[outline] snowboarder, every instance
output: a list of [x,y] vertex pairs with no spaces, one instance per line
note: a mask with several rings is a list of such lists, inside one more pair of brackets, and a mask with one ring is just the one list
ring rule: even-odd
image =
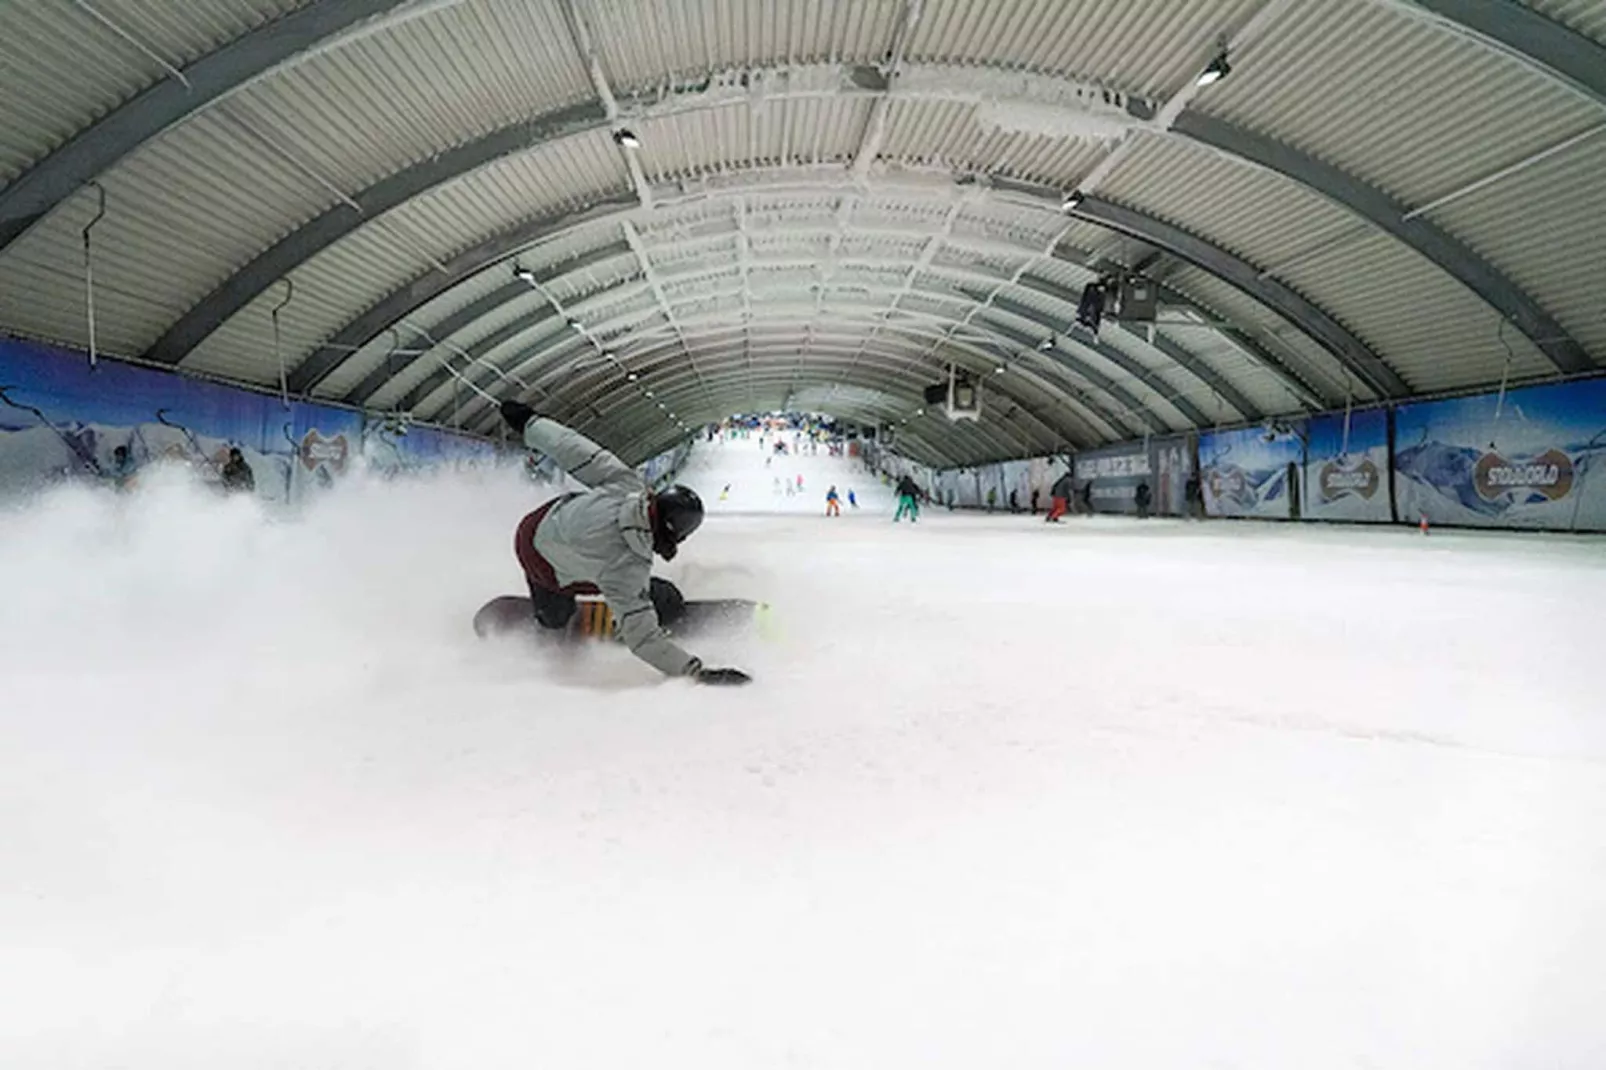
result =
[[227,493],[244,492],[255,492],[254,473],[245,460],[241,451],[237,446],[229,450],[228,459],[220,472],[222,489]]
[[1140,482],[1135,490],[1134,499],[1138,517],[1143,520],[1150,516],[1151,492],[1147,482]]
[[840,516],[840,500],[835,484],[828,489],[826,496],[826,516]]
[[671,615],[685,601],[673,584],[650,576],[654,553],[672,561],[680,544],[702,524],[704,509],[696,493],[681,484],[654,493],[631,468],[590,439],[552,420],[537,416],[530,406],[511,399],[500,406],[502,416],[528,447],[554,459],[569,476],[591,489],[554,498],[522,519],[515,534],[515,552],[527,578],[537,622],[546,629],[564,630],[577,609],[576,594],[601,594],[617,622],[620,634],[631,651],[668,676],[687,676],[704,685],[746,684],[751,677],[736,668],[708,668],[667,636],[659,618]]

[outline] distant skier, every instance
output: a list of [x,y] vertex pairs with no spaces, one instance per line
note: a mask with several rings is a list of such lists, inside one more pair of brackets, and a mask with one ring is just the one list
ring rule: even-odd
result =
[[852,488],[848,488],[847,497],[851,509],[855,509],[859,508],[855,492]]
[[251,493],[255,491],[254,473],[245,460],[241,450],[236,447],[230,449],[227,461],[220,472],[222,489],[227,493]]
[[840,499],[836,486],[831,485],[826,495],[826,516],[840,516]]
[[1050,509],[1045,522],[1058,523],[1060,519],[1068,510],[1071,499],[1074,493],[1074,478],[1072,472],[1068,471],[1063,474],[1052,484],[1050,489],[1051,501]]
[[1150,516],[1151,496],[1150,488],[1147,482],[1140,482],[1135,490],[1134,499],[1138,517],[1142,519],[1146,519]]
[[499,406],[502,416],[528,447],[554,459],[569,476],[591,489],[554,498],[523,518],[515,535],[515,552],[528,581],[536,621],[544,628],[564,631],[575,613],[577,594],[599,594],[605,599],[625,643],[634,654],[669,676],[686,676],[707,685],[745,684],[751,677],[736,668],[709,668],[669,638],[660,624],[661,617],[673,617],[685,601],[673,584],[650,576],[654,553],[672,561],[679,545],[702,524],[704,509],[696,493],[681,484],[655,493],[617,457],[578,432],[538,415],[527,405],[510,399]]
[[726,483],[722,489],[719,496],[719,500],[723,502],[728,500],[731,484]]
[[997,497],[997,491],[995,487],[991,487],[987,490],[986,497],[986,508],[988,513],[992,513],[996,507]]
[[796,490],[801,493],[804,488],[804,478],[800,472],[796,477]]

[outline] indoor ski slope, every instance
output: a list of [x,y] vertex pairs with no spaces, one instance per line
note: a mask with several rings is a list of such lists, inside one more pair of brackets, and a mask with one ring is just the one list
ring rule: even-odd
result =
[[[1606,702],[1602,679],[1606,560],[1600,541],[1352,529],[948,515],[893,526],[888,495],[847,462],[807,457],[768,469],[754,440],[700,448],[690,471],[714,514],[668,573],[693,596],[755,595],[778,605],[783,636],[707,644],[697,653],[756,673],[751,689],[713,690],[660,680],[616,648],[560,664],[473,642],[467,620],[484,598],[521,587],[509,547],[514,523],[538,500],[514,476],[353,488],[299,523],[269,523],[252,507],[158,485],[130,500],[69,493],[0,516],[0,1063],[35,1070],[509,1070],[535,1067],[856,1068],[1595,1068],[1606,1064]],[[819,516],[831,480],[864,504],[838,520]],[[805,497],[774,497],[774,478],[804,475]]]

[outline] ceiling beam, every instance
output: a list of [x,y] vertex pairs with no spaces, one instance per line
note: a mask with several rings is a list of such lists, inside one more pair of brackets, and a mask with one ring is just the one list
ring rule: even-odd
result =
[[406,15],[416,0],[344,0],[340,3],[312,3],[248,32],[194,62],[182,71],[182,80],[166,77],[114,108],[82,130],[0,190],[0,252],[87,183],[108,171],[143,145],[252,82],[315,50],[325,49],[344,35],[369,29]]
[[1469,247],[1420,216],[1412,218],[1409,209],[1378,188],[1285,143],[1207,115],[1191,112],[1178,116],[1172,131],[1203,145],[1257,165],[1314,190],[1415,251],[1483,299],[1525,335],[1564,373],[1587,372],[1595,367],[1583,348],[1531,297]]
[[1151,330],[1147,337],[1139,333],[1131,324],[1115,321],[1115,328],[1159,350],[1212,389],[1221,400],[1233,407],[1245,420],[1258,421],[1266,414],[1246,396],[1189,349],[1167,336],[1159,329]]
[[[1111,395],[1123,410],[1109,410],[1092,398],[1081,395],[1069,383],[1045,383],[1040,387],[1049,398],[1063,391],[1097,415],[1099,419],[1119,434],[1131,432],[1129,424],[1136,415],[1134,399],[1123,392]],[[501,370],[510,375],[520,375],[536,363],[556,367],[559,355],[579,345],[571,336],[560,333],[547,337],[534,349],[524,349],[511,360],[501,362]],[[989,365],[997,363],[998,355],[979,351],[972,341],[949,337],[945,342],[956,350],[973,355],[978,373],[984,375]],[[1048,362],[1073,371],[1081,371],[1083,365],[1067,356],[1036,354]],[[465,351],[474,359],[484,359],[495,348],[510,340],[500,335],[495,346],[476,345]],[[882,328],[904,336],[925,335],[943,340],[942,336],[915,330],[909,323],[899,323],[895,326]],[[615,320],[597,324],[593,329],[598,336],[606,336],[630,328]],[[447,384],[451,374],[442,368],[430,376],[431,392]],[[903,310],[900,315],[911,320],[941,323],[940,317]],[[493,375],[487,370],[475,383],[479,386],[490,386]],[[1098,390],[1104,381],[1095,374],[1084,378]],[[424,401],[429,392],[416,391],[408,400]],[[639,351],[623,353],[624,359],[634,362],[639,361]],[[848,322],[848,317],[834,313],[832,322]],[[932,374],[937,374],[942,366],[939,361],[932,365]],[[470,382],[477,373],[470,369]],[[917,360],[926,354],[911,354]],[[866,305],[866,313],[873,311]],[[640,331],[633,336],[640,339]]]
[[[1089,349],[1116,366],[1158,396],[1196,426],[1208,426],[1212,421],[1186,397],[1178,393],[1144,366],[1111,344],[1084,331],[1072,331],[1067,326],[1059,329],[1051,338]],[[1042,326],[1053,327],[1033,308],[1010,298],[999,296],[993,302],[993,306],[1003,312]]]
[[612,219],[615,213],[636,208],[635,200],[628,194],[616,194],[577,214],[565,208],[529,221],[493,236],[447,260],[445,271],[431,270],[397,289],[339,328],[327,342],[320,344],[291,374],[290,383],[299,383],[301,392],[308,392],[374,340],[435,299],[484,270],[543,241],[575,230],[603,217]]
[[497,160],[523,152],[546,141],[595,130],[606,119],[598,102],[587,101],[496,131],[487,136],[429,158],[393,174],[354,196],[357,211],[342,203],[322,213],[258,255],[178,319],[144,355],[144,360],[161,365],[177,365],[221,326],[277,282],[370,221],[438,187],[461,178]]
[[1515,0],[1409,0],[1405,6],[1430,13],[1441,21],[1512,56],[1601,105],[1606,106],[1606,46]]
[[[865,368],[886,374],[861,373],[852,362],[848,346],[820,345],[807,369],[815,379],[854,386],[895,387],[910,392],[912,407],[926,407],[921,393],[933,377],[920,374],[920,366],[909,364],[906,352],[873,350]],[[590,376],[567,383],[564,390],[554,392],[552,404],[572,406],[565,413],[602,403],[615,394],[637,392],[647,387],[661,396],[687,379],[684,368],[674,365],[665,375],[645,375],[635,384],[614,375],[599,379]],[[1032,421],[1021,430],[1039,448],[1049,448],[1069,441],[1083,447],[1103,440],[1095,430],[1091,440],[1074,433],[1038,412],[1028,401],[1014,393],[1021,376],[1003,380],[977,374],[986,389],[1003,398],[1011,407],[1009,414],[1018,411]],[[741,344],[731,344],[706,352],[711,367],[726,370],[735,366],[746,367],[747,350]],[[774,363],[752,373],[756,383],[772,376],[796,376],[796,370]]]
[[1383,399],[1403,398],[1413,393],[1409,385],[1365,344],[1314,303],[1275,279],[1263,278],[1252,265],[1223,248],[1175,225],[1096,196],[1087,196],[1069,210],[1072,215],[1146,241],[1226,281],[1280,315],[1332,354],[1348,371]]
[[[953,464],[976,463],[1022,456],[1022,449],[984,421],[949,422],[932,412],[920,418],[911,410],[888,407],[874,411],[877,423],[894,423],[900,435],[918,436]],[[673,438],[685,434],[656,407],[656,399],[630,398],[597,420],[617,430],[638,435],[623,448],[649,457],[658,450],[641,448],[642,441],[651,441],[654,432],[645,429],[662,426],[662,436]],[[732,364],[711,378],[717,391],[728,387],[728,392],[715,394],[734,403],[745,391],[745,370]],[[694,409],[678,416],[691,416],[694,427],[706,411],[710,419],[726,416],[737,410],[719,411],[726,407],[711,399],[707,409]],[[789,381],[783,368],[757,381],[762,386],[785,386]],[[826,414],[844,418],[850,405],[840,411]],[[683,400],[698,393],[695,387],[681,396]]]

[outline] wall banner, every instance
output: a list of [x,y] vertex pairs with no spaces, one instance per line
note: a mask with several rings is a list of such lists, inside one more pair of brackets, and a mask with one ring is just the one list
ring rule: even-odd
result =
[[1076,454],[1074,460],[1075,479],[1079,495],[1089,496],[1094,512],[1136,514],[1137,487],[1143,484],[1149,485],[1152,502],[1154,477],[1153,457],[1148,442],[1139,441]]
[[1434,402],[1398,405],[1395,412],[1396,499],[1401,520],[1478,526],[1606,531],[1606,525],[1606,389],[1606,378],[1511,390],[1503,399],[1493,394]]
[[1202,433],[1198,445],[1201,484],[1207,515],[1221,517],[1299,518],[1299,494],[1304,455],[1305,420],[1295,420],[1280,425],[1276,431],[1255,427]]
[[1308,440],[1304,470],[1303,517],[1314,519],[1388,523],[1393,520],[1389,489],[1388,412],[1380,408],[1353,412],[1347,422],[1343,413],[1330,413],[1308,419]]

